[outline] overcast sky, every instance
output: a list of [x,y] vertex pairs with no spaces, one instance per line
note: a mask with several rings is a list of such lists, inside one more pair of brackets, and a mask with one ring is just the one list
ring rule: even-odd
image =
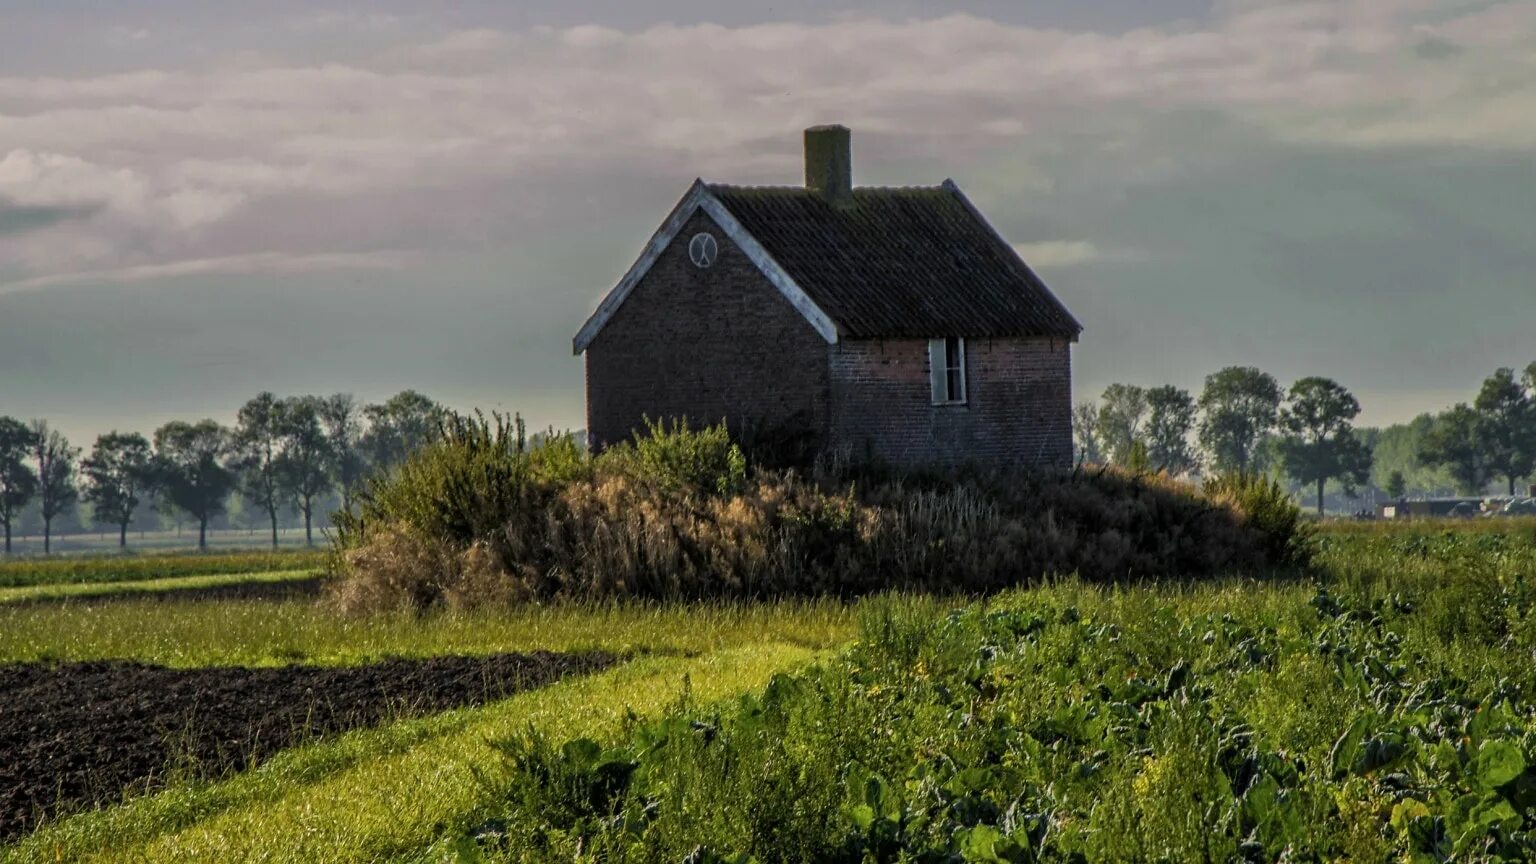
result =
[[1087,327],[1074,356],[1079,399],[1114,381],[1198,387],[1205,374],[1227,364],[1255,364],[1282,379],[1329,374],[1359,394],[1369,422],[1393,422],[1470,397],[1486,373],[1536,359],[1536,2],[1474,0],[1124,0],[954,3],[793,0],[766,5],[702,0],[334,5],[218,0],[0,0],[0,414],[50,418],[81,444],[109,428],[148,430],[170,418],[229,418],[252,394],[351,391],[370,401],[411,386],[459,408],[521,410],[534,424],[583,425],[582,366],[569,340],[693,178],[752,183],[799,183],[801,128],[836,121],[852,127],[856,183],[929,184],[954,177]]

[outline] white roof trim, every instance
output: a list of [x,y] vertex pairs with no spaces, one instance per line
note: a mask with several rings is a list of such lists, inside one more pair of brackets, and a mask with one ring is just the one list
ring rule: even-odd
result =
[[578,355],[584,352],[696,211],[702,208],[717,224],[721,230],[829,344],[838,342],[837,326],[813,301],[709,190],[701,180],[697,180],[650,240],[642,254],[620,281],[604,298],[573,339],[573,353]]

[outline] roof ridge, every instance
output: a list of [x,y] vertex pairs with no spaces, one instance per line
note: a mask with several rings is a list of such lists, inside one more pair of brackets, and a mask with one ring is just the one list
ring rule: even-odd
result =
[[[705,185],[711,189],[722,189],[752,191],[772,191],[801,192],[813,194],[822,194],[817,190],[803,186],[783,184],[740,184],[705,181]],[[854,192],[869,191],[943,191],[947,188],[944,182],[930,185],[911,184],[907,185],[857,185],[852,187]]]

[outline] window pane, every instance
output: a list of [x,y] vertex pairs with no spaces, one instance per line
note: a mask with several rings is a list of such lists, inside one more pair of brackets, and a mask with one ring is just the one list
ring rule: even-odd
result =
[[956,338],[947,338],[945,341],[946,365],[950,369],[958,368],[961,364],[961,358],[960,339]]
[[960,401],[964,399],[961,370],[958,368],[953,368],[947,371],[947,387],[948,391],[947,396],[948,401]]

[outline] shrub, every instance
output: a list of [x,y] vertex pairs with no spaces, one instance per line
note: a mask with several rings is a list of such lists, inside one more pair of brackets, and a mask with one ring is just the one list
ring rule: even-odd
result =
[[1234,474],[1206,480],[1204,493],[1214,501],[1228,504],[1241,514],[1246,524],[1258,533],[1262,539],[1266,556],[1272,561],[1284,565],[1306,565],[1309,561],[1312,547],[1309,541],[1313,533],[1311,526],[1305,522],[1301,509],[1277,480],[1261,475]]
[[1211,499],[1162,475],[1091,472],[969,471],[875,474],[825,461],[808,477],[786,470],[752,470],[723,427],[652,424],[636,441],[589,458],[565,438],[551,436],[529,451],[518,427],[459,418],[448,424],[441,439],[368,488],[357,517],[342,520],[339,565],[349,580],[373,583],[365,589],[337,588],[344,607],[422,606],[524,598],[853,596],[892,587],[959,592],[988,592],[1055,574],[1074,573],[1089,581],[1165,578],[1192,579],[1235,570],[1251,572],[1303,562],[1299,512],[1273,483],[1213,483]]

